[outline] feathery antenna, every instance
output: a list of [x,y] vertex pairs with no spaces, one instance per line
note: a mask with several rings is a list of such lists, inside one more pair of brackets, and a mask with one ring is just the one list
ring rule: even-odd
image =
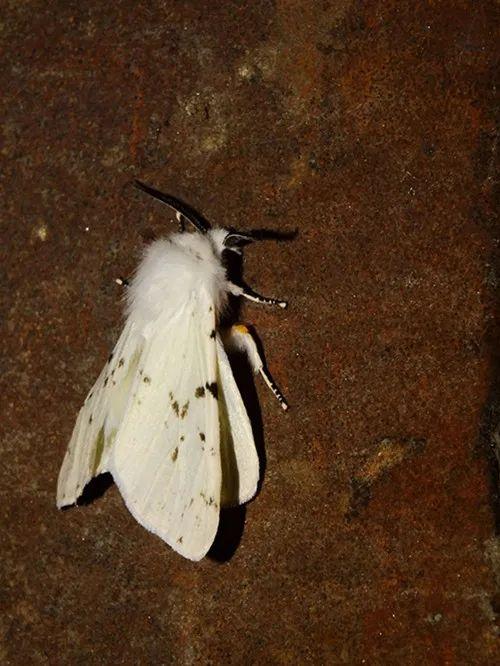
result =
[[138,189],[144,192],[159,201],[168,206],[176,212],[183,216],[187,220],[201,233],[205,233],[211,226],[204,220],[192,209],[186,204],[173,196],[165,194],[156,189],[145,184],[138,180],[135,180],[133,184]]

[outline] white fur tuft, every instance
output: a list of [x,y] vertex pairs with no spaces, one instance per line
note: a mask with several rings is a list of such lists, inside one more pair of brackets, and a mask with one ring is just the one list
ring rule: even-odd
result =
[[193,291],[206,292],[210,301],[214,303],[217,315],[227,303],[228,285],[226,272],[221,260],[222,250],[224,249],[223,240],[228,232],[224,229],[216,228],[204,234],[196,233],[177,234],[153,242],[146,250],[128,290],[127,297],[127,313],[136,326],[141,330],[154,321],[162,314],[170,313],[173,317],[187,303]]

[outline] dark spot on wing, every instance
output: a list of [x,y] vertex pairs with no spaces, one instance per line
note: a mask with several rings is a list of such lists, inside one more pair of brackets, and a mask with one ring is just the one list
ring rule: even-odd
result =
[[200,498],[201,496],[207,506],[212,506],[215,502],[214,498],[211,496],[207,499],[206,495],[202,492],[200,492]]
[[143,378],[143,382],[147,384],[150,384],[151,382],[151,380],[149,376],[144,376]]
[[172,453],[171,456],[173,462],[175,462],[178,456],[178,447],[176,447]]
[[217,382],[206,382],[205,386],[215,399],[218,399],[218,387]]
[[118,367],[122,367],[124,365],[124,361],[125,362],[123,357],[119,359]]
[[113,358],[113,353],[110,353],[109,357],[108,358],[108,363],[110,363]]
[[92,413],[89,418],[88,423],[91,424],[93,420],[93,418]]
[[177,541],[177,543],[182,544],[183,540],[183,539],[182,535]]
[[180,441],[184,441],[185,438],[184,435],[181,435],[180,437]]
[[143,371],[143,369],[140,369],[139,372],[139,373],[142,377]]
[[106,377],[104,382],[104,386],[107,386],[109,378],[110,377]]
[[216,335],[216,333],[215,329],[212,329],[211,333],[210,334],[210,338],[215,339]]
[[202,386],[200,386],[196,388],[195,393],[195,397],[197,398],[201,398],[205,396],[205,388]]
[[209,312],[212,312],[213,311],[213,307],[211,306],[209,306]]
[[204,433],[202,432],[199,433],[200,440],[204,442],[206,438]]
[[178,400],[174,400],[173,394],[170,390],[169,397],[171,402],[171,406],[176,415],[182,419],[186,416],[189,406],[189,400],[180,408]]

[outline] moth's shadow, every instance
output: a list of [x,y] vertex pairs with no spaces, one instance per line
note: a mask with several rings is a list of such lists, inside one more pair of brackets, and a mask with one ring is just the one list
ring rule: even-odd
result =
[[78,506],[82,506],[88,505],[103,495],[110,486],[114,483],[112,475],[108,472],[105,472],[90,480],[86,485],[81,495],[78,499],[76,503]]
[[[256,495],[261,490],[266,468],[266,456],[264,442],[262,417],[254,380],[254,374],[244,354],[232,353],[228,355],[236,383],[241,395],[249,417],[252,428],[254,440],[259,460],[259,481]],[[219,527],[214,541],[207,555],[212,559],[222,563],[231,559],[238,547],[243,534],[246,514],[246,505],[221,509]],[[224,258],[228,278],[236,284],[244,285],[242,257],[238,253],[226,252]],[[266,229],[257,229],[250,234],[254,240],[266,240],[285,241],[292,240],[298,235],[298,230],[290,231],[278,231]],[[240,320],[240,299],[230,297],[228,311],[220,324],[224,327]],[[259,353],[265,363],[265,357],[262,344],[255,330],[251,328],[252,335],[257,345]]]
[[[259,461],[260,473],[257,494],[260,492],[266,468],[266,459],[263,434],[263,426],[262,417],[254,380],[254,375],[245,356],[238,354],[231,354],[229,358],[235,381],[240,392],[250,420]],[[225,562],[231,559],[238,547],[243,534],[246,514],[246,505],[227,508],[222,508],[220,514],[219,527],[214,541],[207,555],[212,559],[219,562]]]

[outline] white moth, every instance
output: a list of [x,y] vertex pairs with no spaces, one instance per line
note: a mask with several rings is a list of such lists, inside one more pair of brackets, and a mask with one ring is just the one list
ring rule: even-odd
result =
[[[160,537],[183,556],[196,561],[204,557],[214,540],[218,528],[220,507],[245,503],[255,494],[259,477],[259,463],[250,422],[230,367],[226,350],[232,347],[245,352],[254,371],[261,374],[285,410],[287,404],[266,370],[254,340],[245,325],[236,325],[224,330],[218,325],[229,295],[242,296],[253,301],[287,307],[285,302],[262,297],[228,279],[224,260],[228,251],[238,252],[253,237],[221,228],[211,228],[181,202],[137,182],[138,187],[176,210],[182,231],[152,243],[145,252],[134,277],[127,288],[126,323],[114,349],[79,413],[59,475],[56,504],[59,508],[76,503],[90,479],[110,471],[128,508],[139,523]],[[183,231],[185,219],[195,226],[194,234]]]

